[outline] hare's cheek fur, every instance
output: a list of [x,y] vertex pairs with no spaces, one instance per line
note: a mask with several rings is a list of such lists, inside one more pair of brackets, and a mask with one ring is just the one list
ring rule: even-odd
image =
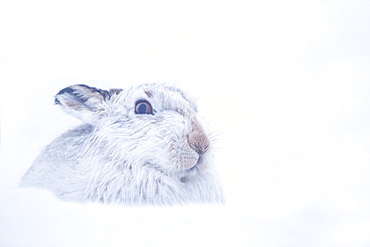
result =
[[167,174],[178,174],[182,175],[183,172],[191,169],[195,166],[201,168],[205,167],[205,159],[192,148],[189,143],[189,137],[192,133],[193,127],[192,123],[185,117],[173,111],[166,111],[155,116],[149,120],[145,116],[138,119],[134,119],[101,127],[95,134],[98,138],[96,140],[97,147],[95,149],[102,153],[104,157],[121,162],[126,162],[124,166],[134,168],[145,165],[146,167],[156,169]]
[[178,142],[172,142],[170,145],[170,149],[171,159],[172,163],[176,165],[178,170],[183,171],[188,170],[197,165],[198,159],[199,161],[199,156],[194,150],[189,147],[185,141],[181,144],[180,141]]
[[193,149],[189,145],[187,138],[192,129],[191,123],[180,114],[173,112],[164,112],[163,114],[159,114],[158,119],[160,119],[156,124],[152,125],[148,133],[146,145],[148,149],[156,150],[152,154],[151,158],[155,157],[158,162],[156,165],[160,167],[169,173],[186,171],[197,165],[199,158],[199,154]]
[[168,152],[170,155],[170,160],[172,164],[176,167],[176,170],[181,171],[185,171],[190,169],[196,165],[199,160],[199,156],[188,144],[186,135],[176,135],[170,133],[168,134],[173,136],[172,137],[169,141],[168,146]]

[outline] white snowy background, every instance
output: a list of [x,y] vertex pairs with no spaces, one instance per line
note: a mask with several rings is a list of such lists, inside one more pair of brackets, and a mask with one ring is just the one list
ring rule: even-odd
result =
[[[46,246],[306,246],[344,246],[357,247],[370,246],[370,0],[274,1],[193,0],[181,1],[82,1],[5,0],[0,2],[0,97],[1,109],[0,184],[0,246]],[[225,206],[191,206],[160,208],[133,208],[95,204],[74,204],[59,201],[48,191],[17,188],[21,178],[43,147],[66,130],[79,124],[78,120],[61,112],[53,103],[53,96],[61,89],[72,84],[83,83],[100,88],[125,87],[148,82],[166,82],[175,83],[198,98],[199,111],[209,122],[214,133],[218,132],[216,162],[223,180],[227,202]]]

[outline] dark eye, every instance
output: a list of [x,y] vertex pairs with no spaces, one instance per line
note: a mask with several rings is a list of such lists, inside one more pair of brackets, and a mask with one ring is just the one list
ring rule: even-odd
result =
[[147,101],[143,100],[139,100],[141,101],[137,101],[135,107],[135,113],[138,114],[153,114],[153,112],[151,104]]

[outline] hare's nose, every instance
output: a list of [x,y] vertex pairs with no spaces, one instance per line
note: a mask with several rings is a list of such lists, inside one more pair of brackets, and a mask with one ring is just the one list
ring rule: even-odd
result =
[[197,122],[193,121],[192,124],[192,128],[193,126],[191,133],[187,136],[189,146],[200,155],[205,153],[208,151],[210,144],[210,142],[206,134],[203,129]]

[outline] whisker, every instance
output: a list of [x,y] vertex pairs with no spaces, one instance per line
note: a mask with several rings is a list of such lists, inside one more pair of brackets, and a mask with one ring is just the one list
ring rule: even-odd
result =
[[[222,135],[228,132],[227,130],[219,130],[217,131],[211,131],[209,134],[209,138],[212,144],[212,149],[217,152],[218,151],[228,149],[224,147],[224,142],[222,141]],[[220,136],[221,138],[219,138]]]
[[222,131],[211,132],[209,135],[210,140],[213,141],[217,141],[218,139],[216,138],[223,134],[229,131],[224,130]]

